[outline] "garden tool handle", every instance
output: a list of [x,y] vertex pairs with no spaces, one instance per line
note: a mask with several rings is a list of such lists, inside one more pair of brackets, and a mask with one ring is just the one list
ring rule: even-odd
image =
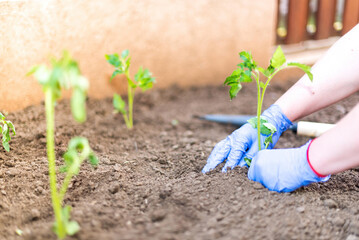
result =
[[[311,137],[318,137],[326,131],[332,128],[336,124],[332,124],[313,122],[303,121],[299,121],[292,124],[288,129],[299,135]],[[247,123],[247,120],[255,116],[247,115],[226,115],[212,114],[207,115],[199,116],[193,116],[197,118],[204,120],[211,121],[224,124],[230,124],[239,127]]]
[[331,124],[314,122],[302,121],[298,121],[297,123],[296,132],[298,135],[302,135],[310,137],[317,137],[335,126],[335,124]]

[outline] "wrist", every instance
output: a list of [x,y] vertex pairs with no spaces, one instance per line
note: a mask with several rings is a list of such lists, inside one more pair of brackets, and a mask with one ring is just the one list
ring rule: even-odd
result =
[[280,135],[289,128],[292,124],[292,123],[289,119],[283,112],[279,105],[273,104],[268,109],[264,111],[262,115],[266,120],[275,125],[279,134]]
[[313,139],[313,141],[312,139],[308,145],[308,147],[306,153],[307,162],[309,166],[313,172],[315,174],[319,177],[321,178],[325,178],[329,176],[330,175],[325,175],[318,172],[313,166],[311,162],[309,154],[310,148],[315,139]]

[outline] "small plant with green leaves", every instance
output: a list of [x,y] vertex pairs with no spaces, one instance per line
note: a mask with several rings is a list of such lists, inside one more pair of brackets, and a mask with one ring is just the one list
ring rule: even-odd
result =
[[14,136],[16,135],[15,128],[12,122],[8,120],[6,120],[4,115],[0,112],[0,131],[2,134],[2,144],[5,150],[8,152],[10,151],[10,147],[9,142],[11,141],[11,137],[10,133],[11,131]]
[[[312,82],[313,78],[310,67],[304,64],[293,62],[287,63],[285,56],[280,46],[278,46],[271,59],[269,65],[266,69],[259,66],[257,64],[250,53],[245,51],[240,52],[239,55],[243,62],[239,63],[237,69],[233,71],[231,75],[225,79],[224,84],[230,86],[229,94],[231,101],[238,93],[242,87],[242,83],[246,83],[254,81],[256,82],[257,90],[257,117],[248,120],[253,128],[257,128],[258,144],[258,150],[261,150],[260,134],[266,136],[264,143],[266,149],[272,141],[272,136],[277,130],[274,125],[270,123],[265,119],[261,117],[264,95],[270,82],[278,72],[290,66],[302,69],[308,76]],[[245,158],[245,160],[249,167],[252,159]],[[260,81],[260,73],[265,77],[264,81]]]
[[86,138],[76,137],[70,140],[68,149],[64,155],[65,164],[59,171],[66,173],[62,185],[58,188],[57,183],[54,144],[54,129],[55,103],[61,96],[61,91],[63,88],[67,89],[72,88],[71,108],[74,119],[79,122],[84,122],[86,119],[86,94],[88,87],[88,80],[81,75],[77,62],[73,60],[70,54],[65,50],[63,56],[58,60],[54,58],[51,59],[52,68],[49,68],[45,65],[38,65],[34,67],[29,71],[28,75],[33,74],[42,86],[45,94],[45,104],[47,128],[47,132],[46,136],[47,142],[47,152],[49,167],[50,188],[53,208],[55,216],[55,222],[53,226],[53,230],[59,239],[63,239],[68,235],[72,235],[79,231],[80,228],[78,222],[70,220],[70,216],[71,206],[63,206],[64,197],[73,176],[77,174],[83,161],[88,159],[91,165],[96,166],[98,163],[98,159],[92,151]]
[[155,81],[155,78],[152,77],[152,73],[147,69],[139,68],[133,79],[131,79],[129,70],[130,64],[129,50],[125,50],[121,53],[121,57],[117,53],[109,55],[105,55],[108,62],[115,67],[115,69],[111,77],[110,82],[116,76],[120,74],[124,74],[127,80],[128,86],[128,94],[127,107],[126,103],[119,94],[114,94],[113,100],[113,104],[116,112],[122,114],[125,122],[128,129],[133,129],[133,105],[135,90],[138,87],[145,91],[152,88]]

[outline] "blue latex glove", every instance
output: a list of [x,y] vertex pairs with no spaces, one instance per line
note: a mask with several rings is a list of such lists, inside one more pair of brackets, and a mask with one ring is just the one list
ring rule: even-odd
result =
[[[248,165],[244,162],[244,157],[252,159],[254,155],[258,152],[257,129],[253,128],[249,123],[247,123],[235,131],[225,139],[219,142],[214,148],[207,161],[207,163],[202,170],[203,173],[206,173],[214,168],[225,160],[227,159],[226,163],[221,172],[226,172],[228,167],[232,169],[237,165],[242,166]],[[280,107],[276,105],[273,105],[266,110],[265,110],[261,116],[276,127],[277,131],[273,134],[272,139],[273,143],[269,143],[268,149],[273,148],[278,140],[281,134],[291,126],[292,122],[285,116]],[[261,144],[263,150],[264,148],[264,141],[267,136],[261,135]]]
[[248,173],[248,179],[259,182],[271,191],[284,192],[290,192],[302,186],[305,186],[314,182],[326,182],[330,177],[330,175],[324,177],[320,177],[315,173],[313,171],[309,165],[307,158],[307,152],[310,142],[299,148],[263,150],[257,153],[252,160]]

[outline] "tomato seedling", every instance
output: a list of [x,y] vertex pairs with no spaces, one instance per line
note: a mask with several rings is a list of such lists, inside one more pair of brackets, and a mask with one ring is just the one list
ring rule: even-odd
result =
[[[311,72],[311,67],[304,64],[293,62],[287,63],[285,56],[280,46],[278,46],[271,59],[269,65],[266,69],[259,67],[253,59],[251,53],[244,51],[240,52],[239,56],[244,61],[238,64],[238,68],[232,72],[230,76],[226,78],[224,84],[230,86],[229,94],[231,100],[236,96],[243,86],[240,84],[254,81],[256,82],[257,90],[257,116],[247,121],[252,125],[253,128],[257,128],[258,144],[258,150],[261,150],[260,134],[267,136],[263,142],[266,149],[270,143],[272,143],[272,135],[277,131],[274,125],[270,123],[265,119],[260,116],[261,115],[264,95],[270,82],[279,71],[291,66],[300,68],[306,73],[311,81],[313,81],[313,76]],[[266,78],[265,81],[260,81],[260,72]],[[250,166],[251,159],[245,158],[246,163]]]
[[56,101],[61,97],[61,91],[64,87],[66,89],[72,88],[71,108],[74,119],[79,122],[84,122],[86,119],[86,94],[89,84],[87,79],[81,75],[77,62],[73,60],[70,54],[65,50],[62,56],[59,60],[52,58],[51,60],[52,68],[49,68],[45,65],[39,65],[34,67],[29,71],[28,75],[33,74],[42,86],[45,94],[45,104],[47,128],[47,132],[46,136],[47,142],[47,152],[49,167],[49,172],[51,195],[53,208],[55,215],[55,222],[53,226],[53,230],[59,239],[63,239],[68,235],[73,235],[80,229],[79,224],[75,221],[70,221],[70,216],[71,206],[66,206],[62,207],[65,194],[72,177],[79,172],[80,166],[84,160],[88,159],[92,166],[97,165],[98,160],[91,149],[86,138],[76,137],[70,140],[67,152],[64,154],[65,164],[60,170],[66,173],[63,183],[59,189],[57,187],[56,166],[55,162],[54,139],[54,125],[55,105]]
[[12,122],[8,120],[6,120],[4,115],[0,112],[0,131],[2,134],[2,144],[5,150],[8,152],[10,151],[10,147],[9,143],[11,139],[10,131],[14,136],[16,135],[15,128]]
[[128,87],[128,100],[127,102],[128,106],[126,106],[126,103],[119,94],[114,94],[113,100],[113,104],[116,112],[122,114],[126,125],[128,129],[133,129],[133,105],[135,90],[138,87],[145,91],[152,88],[155,81],[155,78],[152,77],[152,73],[147,69],[139,68],[133,79],[131,79],[129,70],[130,64],[129,50],[124,50],[119,57],[117,53],[110,55],[105,55],[108,62],[115,67],[115,69],[111,77],[110,82],[116,75],[123,74],[126,76]]

